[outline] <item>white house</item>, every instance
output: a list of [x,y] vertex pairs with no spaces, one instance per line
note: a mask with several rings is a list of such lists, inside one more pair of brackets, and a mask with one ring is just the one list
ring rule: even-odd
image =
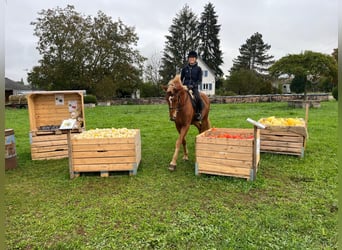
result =
[[198,64],[201,68],[203,73],[202,82],[201,86],[199,86],[199,90],[203,92],[207,95],[210,96],[215,95],[215,74],[201,58],[198,58],[197,63],[198,61]]

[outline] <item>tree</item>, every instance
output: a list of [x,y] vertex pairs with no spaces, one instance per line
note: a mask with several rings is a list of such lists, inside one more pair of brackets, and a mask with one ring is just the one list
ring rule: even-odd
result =
[[334,48],[336,49],[333,49],[332,55],[335,59],[338,64],[338,48]]
[[204,10],[201,15],[200,19],[199,28],[199,35],[200,41],[198,50],[201,58],[215,73],[216,77],[219,78],[223,75],[223,73],[219,66],[223,64],[222,52],[220,49],[220,41],[218,37],[220,29],[220,25],[217,24],[217,16],[212,3],[208,3],[204,8]]
[[308,51],[303,52],[305,53],[297,54],[290,54],[284,57],[275,62],[269,69],[270,73],[275,76],[285,75],[301,77],[305,77],[304,90],[304,99],[307,100],[307,88],[310,83],[314,83],[318,81],[321,77],[329,77],[332,81],[337,78],[337,62],[332,56],[323,54],[318,52]]
[[145,76],[145,81],[149,82],[155,85],[159,85],[161,82],[161,77],[159,72],[161,68],[161,59],[158,53],[154,53],[151,57],[147,62],[144,72]]
[[305,85],[307,81],[306,76],[300,75],[296,75],[292,80],[290,85],[291,91],[295,92],[296,93],[303,93],[305,90]]
[[[332,87],[332,94],[335,99],[338,100],[338,89],[337,82],[338,84],[338,79],[336,79],[338,78],[334,79],[334,83],[336,83],[335,86]],[[338,66],[338,48],[335,48],[333,51],[332,55],[335,59]],[[336,77],[338,77],[337,74]]]
[[240,68],[242,69],[233,71],[229,78],[226,82],[226,86],[225,87],[226,91],[231,91],[239,95],[258,94],[268,94],[272,93],[272,87],[271,82],[265,79],[261,75],[257,73],[253,70]]
[[114,23],[110,17],[106,16],[103,12],[99,11],[97,17],[84,16],[75,11],[74,6],[70,5],[63,9],[58,7],[54,9],[43,10],[39,12],[39,16],[35,22],[30,22],[34,27],[34,33],[38,38],[38,44],[37,48],[42,57],[39,61],[40,65],[34,67],[29,74],[28,81],[33,85],[37,85],[41,88],[49,90],[64,89],[84,89],[100,97],[105,98],[112,97],[117,89],[121,87],[120,84],[125,83],[124,88],[128,91],[133,91],[139,83],[142,72],[142,64],[145,59],[139,53],[134,47],[137,45],[138,38],[135,32],[134,28],[124,25],[120,20]]
[[172,21],[172,25],[169,29],[170,35],[165,36],[167,40],[165,46],[162,59],[162,65],[160,73],[164,81],[167,81],[174,77],[180,71],[184,64],[187,60],[187,53],[192,50],[197,50],[199,44],[198,23],[197,16],[193,12],[188,5],[185,5]]
[[253,70],[259,73],[267,73],[268,67],[270,65],[275,61],[272,60],[273,56],[267,54],[267,51],[272,47],[264,42],[261,34],[257,32],[257,33],[253,34],[250,38],[246,40],[246,43],[241,46],[239,50],[241,54],[235,59],[233,59],[233,65],[229,72],[232,72],[241,69],[246,69]]

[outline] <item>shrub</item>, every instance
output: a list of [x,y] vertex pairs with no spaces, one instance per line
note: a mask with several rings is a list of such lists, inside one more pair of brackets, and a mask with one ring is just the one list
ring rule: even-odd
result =
[[96,96],[92,95],[85,95],[84,98],[84,102],[85,104],[89,103],[93,103],[97,104],[97,100]]
[[338,87],[334,87],[332,91],[332,94],[336,101],[337,100],[338,102]]

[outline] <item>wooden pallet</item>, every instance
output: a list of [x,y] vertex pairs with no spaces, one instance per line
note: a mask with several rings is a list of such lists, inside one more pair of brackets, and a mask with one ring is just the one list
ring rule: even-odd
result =
[[[202,133],[196,137],[196,162],[195,166],[197,175],[204,173],[207,174],[230,176],[244,178],[248,180],[255,180],[257,170],[260,158],[259,147],[259,129],[244,129],[222,128],[215,128],[215,130],[211,129]],[[212,133],[219,134],[217,133],[242,134],[254,135],[254,139],[239,139],[219,138],[211,137]]]

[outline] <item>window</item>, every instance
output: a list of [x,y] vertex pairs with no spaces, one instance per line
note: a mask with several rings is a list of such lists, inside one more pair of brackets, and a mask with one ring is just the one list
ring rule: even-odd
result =
[[203,76],[206,77],[208,77],[208,70],[204,70],[203,72]]
[[203,83],[202,85],[202,89],[205,90],[212,90],[212,83]]

